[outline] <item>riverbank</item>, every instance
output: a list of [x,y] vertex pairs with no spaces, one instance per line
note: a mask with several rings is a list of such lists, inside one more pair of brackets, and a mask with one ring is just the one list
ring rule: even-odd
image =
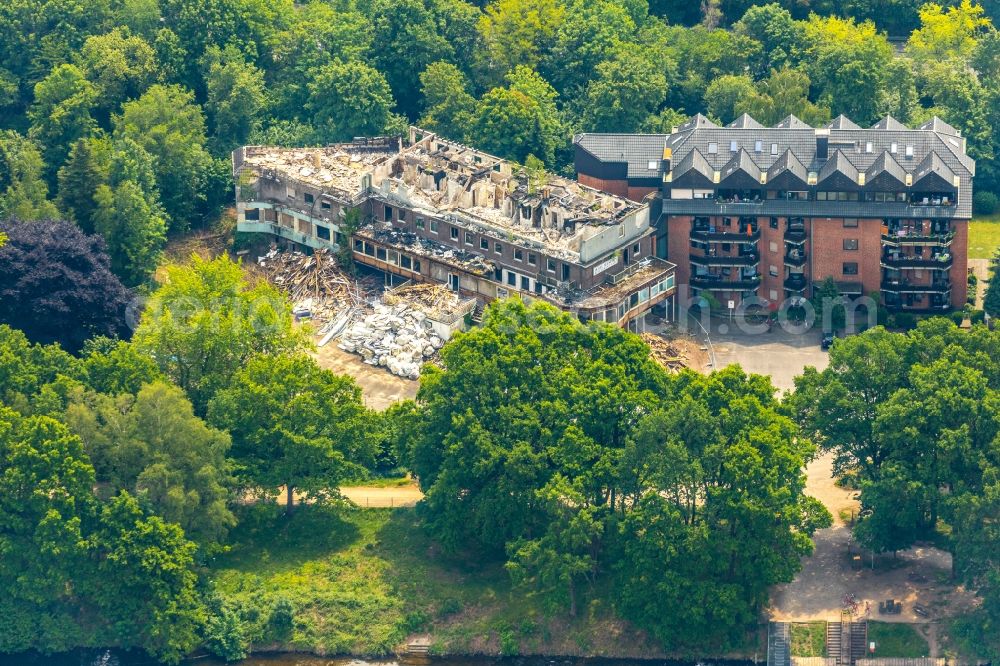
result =
[[[704,645],[697,655],[669,655],[646,636],[616,616],[606,590],[592,590],[576,619],[525,589],[513,587],[501,561],[490,561],[476,556],[448,557],[427,537],[413,509],[396,510],[301,506],[290,519],[279,515],[273,506],[246,507],[232,538],[232,549],[211,562],[209,574],[220,597],[241,617],[254,650],[298,651],[322,655],[388,655],[404,650],[408,641],[418,636],[428,639],[431,655],[551,655],[637,659],[705,658],[715,651]],[[279,602],[293,608],[293,625],[282,640],[268,638],[269,616]],[[740,652],[717,656],[742,659],[764,654],[764,646],[755,635]]]

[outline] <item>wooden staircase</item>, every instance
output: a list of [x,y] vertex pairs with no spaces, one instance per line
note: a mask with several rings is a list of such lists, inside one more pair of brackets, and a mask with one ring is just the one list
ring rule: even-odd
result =
[[867,621],[852,621],[844,618],[841,622],[827,622],[827,657],[835,660],[837,666],[852,666],[856,660],[864,657],[867,649]]
[[768,639],[767,666],[791,666],[790,639],[790,624],[785,622],[771,622],[769,626]]

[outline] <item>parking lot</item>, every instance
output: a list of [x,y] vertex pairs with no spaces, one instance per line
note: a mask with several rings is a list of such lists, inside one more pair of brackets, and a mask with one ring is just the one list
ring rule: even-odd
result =
[[793,389],[793,378],[801,373],[806,366],[813,366],[821,370],[828,365],[828,353],[820,349],[821,332],[815,328],[802,333],[790,332],[778,326],[773,327],[770,332],[745,332],[728,319],[714,318],[706,328],[711,342],[711,349],[714,353],[716,367],[720,369],[732,364],[740,364],[745,371],[770,376],[774,385],[781,390]]

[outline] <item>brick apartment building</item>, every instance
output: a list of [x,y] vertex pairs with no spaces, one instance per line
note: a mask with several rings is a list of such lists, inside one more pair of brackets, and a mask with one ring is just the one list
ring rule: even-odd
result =
[[841,115],[823,128],[813,128],[791,115],[770,129],[746,115],[721,128],[699,114],[667,135],[583,134],[574,138],[576,169],[580,183],[651,205],[657,236],[657,255],[677,264],[677,285],[689,285],[692,294],[709,291],[721,302],[755,296],[775,305],[788,298],[811,296],[813,286],[832,276],[843,295],[851,297],[876,293],[890,310],[939,311],[962,307],[966,303],[968,223],[971,216],[974,161],[967,156],[961,132],[935,118],[912,130],[888,116],[866,130]]
[[[355,262],[384,272],[393,281],[438,282],[482,302],[517,294],[527,301],[540,298],[584,319],[626,324],[656,305],[673,298],[675,266],[656,256],[649,206],[548,174],[530,174],[511,163],[413,127],[407,138],[373,138],[321,148],[299,149],[247,146],[233,152],[239,231],[268,234],[279,244],[306,250],[350,244]],[[360,227],[345,229],[345,215],[351,208],[360,212]]]

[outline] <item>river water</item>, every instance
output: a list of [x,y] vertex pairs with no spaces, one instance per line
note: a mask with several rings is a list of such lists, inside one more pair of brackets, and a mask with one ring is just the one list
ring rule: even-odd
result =
[[[327,658],[295,653],[254,656],[228,666],[752,666],[752,662],[715,660],[700,662],[684,661],[525,657],[518,658],[464,657],[410,657],[391,660],[364,660],[348,658]],[[0,655],[0,666],[160,666],[159,662],[142,655],[108,650],[78,650],[73,652],[55,655]],[[182,666],[226,666],[226,662],[206,657],[184,660]]]

